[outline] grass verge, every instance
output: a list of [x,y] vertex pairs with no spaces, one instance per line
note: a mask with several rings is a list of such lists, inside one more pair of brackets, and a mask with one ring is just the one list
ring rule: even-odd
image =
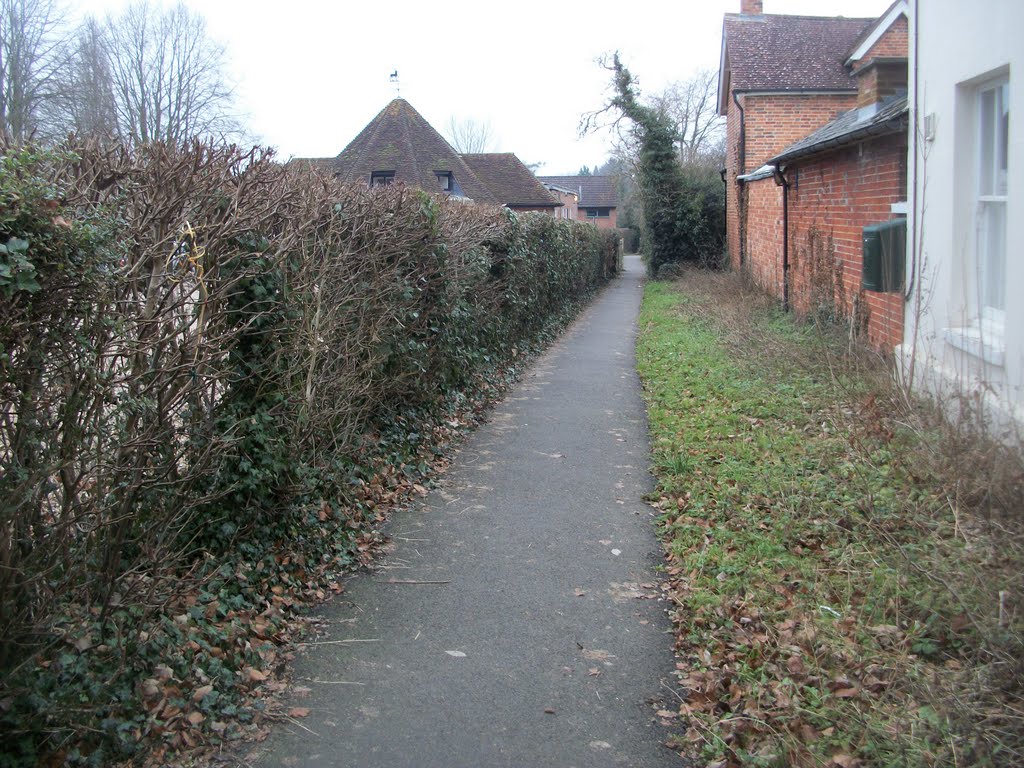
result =
[[999,766],[1024,763],[1024,624],[1020,611],[1024,554],[1021,519],[1024,466],[1020,452],[987,443],[965,428],[948,426],[924,405],[913,403],[894,385],[885,362],[854,348],[839,330],[798,323],[730,275],[691,271],[675,282],[649,282],[642,307],[638,363],[647,398],[658,487],[651,500],[659,509],[679,657],[678,750],[711,766]]

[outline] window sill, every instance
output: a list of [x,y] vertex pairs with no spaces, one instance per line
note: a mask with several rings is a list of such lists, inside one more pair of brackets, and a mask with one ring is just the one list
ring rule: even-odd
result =
[[984,361],[994,366],[1003,367],[1005,360],[1005,343],[1002,332],[994,329],[983,329],[977,326],[969,326],[958,328],[948,328],[944,329],[945,340],[952,346]]

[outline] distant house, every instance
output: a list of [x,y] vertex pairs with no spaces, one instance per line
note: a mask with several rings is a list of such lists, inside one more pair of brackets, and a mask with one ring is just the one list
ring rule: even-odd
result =
[[539,176],[539,180],[551,190],[566,190],[577,194],[577,212],[576,216],[578,220],[590,222],[603,229],[613,229],[617,227],[617,216],[618,198],[617,187],[614,177],[589,175],[590,176]]
[[1024,288],[1024,121],[1009,112],[1024,103],[1024,49],[1019,38],[1024,25],[1024,3],[1001,0],[931,0],[911,3],[911,30],[916,42],[911,47],[911,111],[913,118],[908,256],[909,300],[906,309],[906,334],[898,355],[907,377],[947,396],[966,395],[969,404],[982,407],[992,427],[1014,429],[1018,440],[1024,427],[1024,302],[1017,301]]
[[[903,340],[903,260],[888,246],[904,237],[907,193],[907,65],[908,25],[906,0],[898,0],[877,20],[767,15],[761,13],[761,3],[743,0],[743,13],[725,15],[718,109],[727,116],[727,226],[730,262],[801,314],[826,310],[854,323],[876,347],[890,352]],[[864,237],[876,244],[865,251]]]
[[578,216],[579,192],[571,190],[549,183],[544,182],[544,186],[551,192],[562,205],[558,213],[558,217],[572,220],[576,220]]
[[337,157],[297,159],[309,163],[346,181],[363,182],[370,186],[404,183],[429,191],[486,204],[503,205],[517,211],[539,211],[555,216],[560,204],[513,153],[460,155],[405,99],[396,98],[377,114]]

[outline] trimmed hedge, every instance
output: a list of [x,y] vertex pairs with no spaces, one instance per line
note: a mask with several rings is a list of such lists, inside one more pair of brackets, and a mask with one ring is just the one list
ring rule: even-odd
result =
[[[95,765],[157,743],[188,744],[170,724],[201,704],[194,692],[212,684],[200,701],[209,722],[246,718],[232,709],[251,681],[244,672],[267,663],[258,639],[272,637],[288,605],[277,598],[323,582],[325,572],[357,562],[376,503],[400,478],[423,470],[425,436],[453,410],[487,391],[489,381],[578,308],[616,269],[618,239],[585,224],[449,201],[400,185],[371,189],[341,185],[310,170],[276,163],[270,151],[195,143],[181,148],[153,145],[134,151],[88,144],[47,151],[4,148],[0,163],[0,389],[0,516],[0,765],[35,765],[46,756]],[[224,731],[193,724],[203,739],[223,738]],[[158,709],[152,698],[155,682],[166,695]]]

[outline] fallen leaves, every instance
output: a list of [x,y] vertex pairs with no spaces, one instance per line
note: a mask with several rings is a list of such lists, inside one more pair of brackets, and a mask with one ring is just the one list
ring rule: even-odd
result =
[[208,695],[213,692],[214,688],[213,684],[208,684],[199,687],[194,690],[191,698],[193,702],[200,702]]

